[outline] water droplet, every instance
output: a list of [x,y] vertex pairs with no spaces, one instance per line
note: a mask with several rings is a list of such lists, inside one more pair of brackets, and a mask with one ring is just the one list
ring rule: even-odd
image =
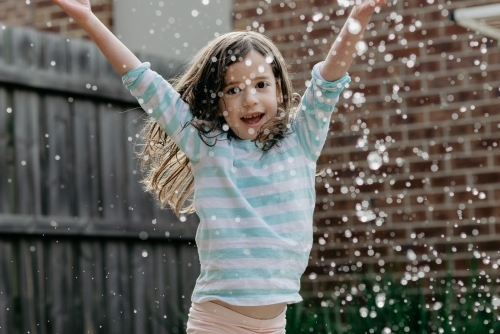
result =
[[438,310],[442,308],[443,304],[440,302],[436,302],[433,306],[433,310]]
[[406,254],[407,258],[411,261],[413,261],[417,259],[417,256],[412,249],[408,249],[407,253]]
[[379,293],[381,294],[377,294],[376,299],[376,303],[377,307],[381,308],[384,307],[386,299],[386,297],[385,293]]
[[366,318],[368,315],[368,309],[365,307],[361,307],[359,311],[360,312],[360,316],[363,318]]
[[322,17],[323,19],[323,13],[319,12],[317,12],[312,16],[312,20],[315,21],[319,21]]
[[248,133],[252,135],[253,133],[254,135],[255,131],[253,128],[249,128],[248,131]]
[[143,252],[142,250],[142,257],[146,258],[148,256],[148,252],[144,250]]
[[368,164],[370,169],[374,170],[378,170],[382,165],[382,158],[378,152],[374,151],[369,153],[367,158]]
[[358,55],[361,55],[365,53],[368,49],[368,47],[365,41],[358,41],[355,46],[357,51]]
[[359,34],[362,29],[361,25],[359,21],[353,18],[349,18],[347,25],[348,32],[354,35]]

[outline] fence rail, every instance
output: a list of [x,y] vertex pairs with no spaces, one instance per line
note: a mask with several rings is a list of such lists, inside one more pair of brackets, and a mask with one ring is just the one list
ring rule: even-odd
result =
[[[92,43],[84,40],[69,40],[57,35],[37,32],[33,29],[8,27],[0,32],[0,333],[175,333],[183,331],[181,314],[187,314],[191,292],[199,272],[199,263],[193,241],[197,225],[196,216],[190,216],[182,223],[171,211],[160,210],[151,196],[143,192],[139,183],[140,172],[134,150],[144,113],[123,86],[119,77]],[[140,59],[150,61],[158,72],[167,78],[176,75],[179,64],[141,54]]]

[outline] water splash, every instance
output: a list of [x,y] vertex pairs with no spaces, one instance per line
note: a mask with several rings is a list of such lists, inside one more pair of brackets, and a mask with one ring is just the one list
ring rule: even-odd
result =
[[362,29],[362,27],[359,21],[355,19],[351,18],[348,21],[347,26],[348,32],[351,34],[356,35],[360,33]]
[[375,151],[373,151],[369,153],[367,159],[369,168],[372,170],[378,170],[382,165],[383,160],[381,155],[377,152]]

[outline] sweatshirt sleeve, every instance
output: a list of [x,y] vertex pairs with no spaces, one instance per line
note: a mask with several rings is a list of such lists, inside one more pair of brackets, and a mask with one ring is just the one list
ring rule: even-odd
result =
[[312,70],[312,79],[305,92],[302,97],[301,104],[297,113],[292,129],[297,135],[299,143],[310,160],[316,161],[318,158],[325,142],[329,129],[330,119],[336,103],[338,102],[340,94],[348,83],[351,81],[348,73],[338,80],[331,82],[325,80],[321,77],[319,69],[321,68],[322,63],[317,63]]
[[194,118],[188,104],[183,101],[180,96],[170,84],[158,74],[150,69],[150,63],[144,63],[137,68],[131,70],[123,75],[122,80],[125,86],[138,101],[141,106],[160,126],[165,132],[178,146],[186,155],[191,161],[195,162],[199,160],[199,152],[201,141],[197,129],[190,125],[185,125]]

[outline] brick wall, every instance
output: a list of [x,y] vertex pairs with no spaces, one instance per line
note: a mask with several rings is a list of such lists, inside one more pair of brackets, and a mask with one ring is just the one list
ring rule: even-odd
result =
[[[319,296],[328,294],[363,272],[372,272],[380,276],[386,271],[397,272],[409,282],[419,277],[443,277],[446,273],[446,254],[450,254],[454,278],[467,276],[471,257],[477,257],[486,280],[493,278],[500,262],[500,205],[500,114],[498,110],[500,102],[500,51],[497,42],[456,25],[449,20],[449,13],[456,8],[496,3],[498,0],[469,0],[455,1],[433,0],[388,0],[388,6],[373,16],[373,23],[364,34],[368,49],[350,68],[352,83],[344,93],[332,118],[331,131],[319,163],[325,171],[317,180],[317,204],[315,216],[315,242],[309,267],[306,273],[304,290]],[[301,92],[313,65],[323,59],[344,23],[348,12],[338,5],[347,1],[300,0],[284,2],[236,0],[234,10],[234,29],[251,29],[259,31],[272,38],[291,66],[295,87]],[[383,162],[379,169],[370,169],[368,160]]]
[[[0,2],[0,21],[4,24],[15,26],[30,26],[42,31],[56,32],[68,37],[82,37],[86,38],[86,33],[63,12],[59,7],[55,5],[49,0],[4,0]],[[112,18],[112,0],[91,0],[92,10],[107,27],[111,29],[113,25]]]

